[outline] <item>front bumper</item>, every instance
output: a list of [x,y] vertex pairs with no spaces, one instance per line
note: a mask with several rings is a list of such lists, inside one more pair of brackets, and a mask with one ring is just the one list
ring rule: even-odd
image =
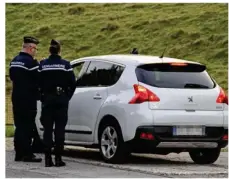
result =
[[[206,135],[204,136],[183,136],[181,137],[173,136],[173,126],[141,126],[139,127],[138,127],[135,134],[135,138],[133,140],[129,141],[129,143],[131,147],[134,152],[152,152],[159,153],[166,150],[167,152],[172,151],[170,152],[175,152],[188,151],[193,149],[194,148],[223,148],[227,146],[229,141],[225,140],[221,140],[224,134],[228,134],[228,129],[226,129],[222,127],[206,127],[205,130]],[[154,139],[151,140],[147,139],[142,139],[141,140],[140,135],[142,132],[154,135]]]

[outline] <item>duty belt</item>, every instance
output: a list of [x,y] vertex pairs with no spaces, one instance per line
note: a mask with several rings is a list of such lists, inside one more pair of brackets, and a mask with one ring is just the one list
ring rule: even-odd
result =
[[44,94],[51,94],[54,95],[52,94],[61,95],[64,93],[65,93],[65,89],[62,89],[64,88],[57,86],[59,87],[51,88],[53,89],[48,89],[44,90]]
[[56,94],[58,95],[60,95],[66,92],[65,91],[62,87],[56,87]]

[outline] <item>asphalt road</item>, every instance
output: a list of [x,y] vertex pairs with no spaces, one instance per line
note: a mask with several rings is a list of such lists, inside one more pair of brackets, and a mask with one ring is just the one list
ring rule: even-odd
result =
[[[175,154],[170,154],[166,156],[154,155],[132,155],[126,164],[118,165],[109,164],[105,163],[101,160],[100,156],[97,150],[86,149],[78,147],[70,148],[68,147],[65,152],[64,160],[66,161],[67,165],[66,167],[56,168],[57,167],[45,168],[43,160],[42,163],[32,163],[14,162],[14,152],[8,146],[6,149],[6,178],[20,178],[24,177],[31,178],[46,178],[50,177],[59,178],[86,177],[92,178],[97,177],[117,178],[121,177],[125,178],[129,177],[134,178],[154,178],[167,177],[176,178],[180,177],[185,178],[220,178],[228,178],[228,156],[227,152],[222,152],[219,159],[214,164],[208,165],[200,165],[194,164],[187,153]],[[43,158],[42,154],[36,154],[42,157]]]

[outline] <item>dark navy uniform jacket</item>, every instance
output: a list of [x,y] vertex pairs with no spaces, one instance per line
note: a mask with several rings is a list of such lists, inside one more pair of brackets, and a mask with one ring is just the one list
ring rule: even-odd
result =
[[61,87],[67,95],[69,101],[72,96],[74,92],[75,88],[75,76],[72,68],[69,61],[62,59],[61,56],[57,55],[50,55],[49,58],[42,60],[40,63],[38,71],[39,71],[39,86],[43,94],[56,94],[56,91],[57,87]]
[[13,84],[12,100],[13,106],[19,109],[22,108],[36,110],[37,105],[38,91],[38,71],[39,63],[35,60],[34,60],[32,56],[26,53],[22,52],[21,52],[11,61],[10,66],[10,71],[9,69],[10,75],[10,79],[12,80]]

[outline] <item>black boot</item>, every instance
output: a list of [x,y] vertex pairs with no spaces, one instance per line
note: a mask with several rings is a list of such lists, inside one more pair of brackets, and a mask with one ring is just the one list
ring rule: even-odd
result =
[[61,167],[66,165],[66,163],[62,161],[62,159],[60,155],[56,155],[55,160],[55,166],[57,167]]
[[57,167],[61,167],[66,165],[66,163],[62,161],[62,157],[61,156],[63,155],[61,155],[63,151],[63,145],[55,145],[55,150],[54,148],[55,154],[55,166]]
[[51,154],[49,153],[48,155],[46,152],[45,157],[45,167],[50,167],[54,166],[54,164],[52,160]]

